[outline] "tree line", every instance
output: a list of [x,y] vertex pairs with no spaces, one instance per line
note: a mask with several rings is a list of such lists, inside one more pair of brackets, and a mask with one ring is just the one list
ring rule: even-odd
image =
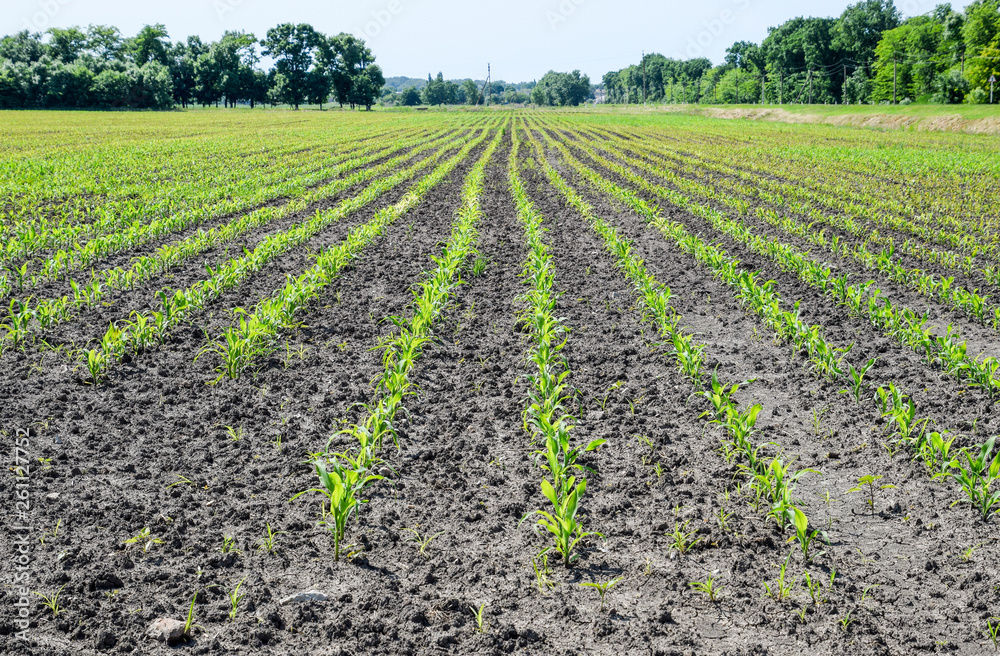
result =
[[490,104],[525,104],[530,103],[541,106],[576,106],[593,97],[593,89],[588,77],[575,70],[569,73],[550,71],[537,81],[516,85],[492,81],[489,87],[484,83],[482,87],[470,79],[459,82],[444,79],[443,73],[439,72],[436,78],[430,76],[421,90],[412,85],[401,90],[395,100],[404,106],[429,105],[487,105],[487,95]]
[[[1000,0],[976,0],[960,12],[942,3],[926,14],[904,20],[892,0],[862,0],[848,7],[839,18],[795,18],[771,29],[760,44],[741,40],[727,49],[724,62],[717,66],[704,57],[680,61],[657,54],[646,55],[639,64],[603,75],[603,85],[608,102],[623,103],[653,102],[684,103],[892,103],[897,102],[990,103],[990,77],[1000,78]],[[993,99],[1000,103],[1000,85]]]
[[[263,40],[243,31],[226,32],[219,41],[206,43],[196,36],[172,43],[163,24],[144,26],[135,37],[124,38],[116,27],[97,25],[49,29],[43,34],[24,31],[0,39],[0,108],[90,108],[167,109],[178,106],[223,104],[229,108],[241,103],[295,106],[331,102],[369,109],[380,97],[385,78],[366,42],[346,33],[328,37],[307,24],[284,23],[268,30]],[[258,66],[265,55],[275,62],[267,72]]]

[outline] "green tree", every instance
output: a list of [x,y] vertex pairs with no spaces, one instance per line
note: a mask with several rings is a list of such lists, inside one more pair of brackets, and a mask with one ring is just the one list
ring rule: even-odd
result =
[[47,83],[47,104],[56,107],[89,107],[92,101],[91,95],[94,79],[94,73],[87,67],[80,64],[63,64],[54,69]]
[[469,105],[476,105],[480,100],[480,88],[472,79],[466,79],[461,85],[465,95],[465,103]]
[[902,17],[892,0],[863,0],[848,7],[837,21],[832,30],[833,41],[832,45],[834,49],[852,58],[857,62],[866,63],[871,61],[884,32],[897,28],[901,23]]
[[403,106],[418,106],[421,102],[421,93],[413,86],[409,86],[402,90],[400,97],[400,101]]
[[166,65],[168,61],[167,52],[167,46],[163,41],[169,37],[166,28],[162,23],[151,26],[146,24],[136,36],[127,41],[126,49],[131,53],[133,61],[140,66],[152,61]]
[[313,64],[313,54],[320,45],[322,37],[311,25],[284,23],[268,30],[266,39],[261,42],[265,49],[262,54],[276,58],[275,69],[283,78],[280,97],[282,101],[294,106],[296,110],[306,97],[309,83],[309,71]]
[[38,33],[29,33],[26,29],[11,36],[7,36],[0,40],[0,60],[9,60],[10,62],[30,64],[39,61],[47,52],[48,48],[41,41],[42,34]]
[[531,102],[538,105],[563,106],[576,106],[586,101],[591,93],[590,80],[588,76],[581,76],[579,69],[569,73],[561,73],[553,71],[546,73],[532,90],[531,97]]
[[198,36],[189,36],[186,43],[180,42],[173,45],[168,52],[170,62],[169,66],[173,82],[174,101],[185,108],[194,101],[197,87],[196,65],[198,57],[207,52],[207,48]]
[[87,32],[87,50],[101,61],[109,62],[119,58],[123,47],[123,42],[119,30],[113,26],[95,25],[89,25]]
[[444,80],[443,73],[439,72],[436,78],[432,78],[429,74],[427,84],[423,90],[423,99],[425,103],[432,106],[439,105],[456,104],[458,95],[458,85],[448,81]]
[[885,33],[876,49],[876,61],[874,67],[873,98],[876,102],[892,100],[895,81],[896,101],[907,97],[914,99],[934,92],[939,73],[937,57],[944,28],[942,24],[928,16],[919,16],[907,20],[902,25]]
[[963,34],[966,50],[969,55],[979,55],[982,50],[988,47],[1000,32],[1000,0],[975,0],[965,8],[965,17],[963,29]]
[[52,55],[66,63],[73,63],[86,48],[88,43],[87,36],[79,28],[74,26],[66,29],[52,28],[47,31],[50,36],[49,47]]

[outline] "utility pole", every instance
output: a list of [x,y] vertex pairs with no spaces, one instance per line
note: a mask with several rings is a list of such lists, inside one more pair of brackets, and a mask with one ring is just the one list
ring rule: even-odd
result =
[[[489,98],[491,94],[491,66],[488,62],[488,71],[487,78],[481,91],[481,95],[485,95],[485,104],[488,108],[489,104]],[[479,98],[477,98],[476,107],[480,106],[479,105]]]
[[740,99],[739,88],[739,70],[737,67],[736,72],[736,99],[737,103],[735,104],[739,104]]
[[990,104],[994,104],[994,85],[996,81],[996,76],[992,74],[989,79],[990,85]]
[[642,53],[643,75],[643,102],[644,106],[646,105],[647,93],[646,67],[644,51]]
[[897,61],[894,56],[894,63],[893,86],[893,104],[896,104],[897,98]]
[[699,78],[696,83],[696,96],[695,98],[696,104],[700,104],[700,78]]
[[762,74],[762,78],[761,101],[761,105],[765,104],[766,77],[766,76],[763,72]]
[[783,105],[783,72],[779,72],[779,105]]
[[813,71],[809,70],[809,105],[813,104],[813,89],[812,76],[812,72]]
[[846,89],[847,79],[846,62],[843,65],[843,73],[844,79],[842,93],[842,103],[846,103],[847,98]]
[[964,77],[964,73],[965,55],[966,57],[965,52],[962,52],[961,57],[961,73]]
[[682,80],[682,104],[686,104],[687,102],[686,91],[686,80]]

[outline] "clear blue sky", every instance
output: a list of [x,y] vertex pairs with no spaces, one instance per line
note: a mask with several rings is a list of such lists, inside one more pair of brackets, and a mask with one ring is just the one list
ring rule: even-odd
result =
[[[164,23],[173,41],[195,34],[214,41],[226,30],[247,30],[262,38],[268,28],[282,22],[307,22],[325,33],[351,32],[368,40],[387,76],[422,77],[442,70],[447,78],[484,78],[487,61],[493,64],[493,78],[516,82],[540,78],[548,69],[567,70],[578,68],[597,82],[604,73],[637,62],[643,50],[681,58],[704,55],[719,64],[727,47],[737,40],[762,41],[769,28],[797,15],[836,16],[850,3],[846,0],[814,0],[807,5],[773,0],[715,0],[656,2],[623,0],[330,0],[310,2],[289,0],[3,0],[4,10],[0,14],[0,34],[9,34],[26,28],[37,30],[75,25],[112,24],[131,37],[146,23]],[[937,0],[895,0],[906,17],[933,10]]]

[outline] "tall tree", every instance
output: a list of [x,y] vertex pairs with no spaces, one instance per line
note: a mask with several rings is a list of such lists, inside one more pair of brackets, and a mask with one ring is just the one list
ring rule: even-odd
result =
[[276,62],[275,66],[277,73],[283,76],[282,91],[282,100],[294,106],[296,110],[306,98],[309,82],[309,72],[314,60],[312,55],[320,45],[322,36],[309,24],[298,24],[284,23],[268,30],[266,38],[260,44],[265,47],[263,54],[275,58]]
[[480,88],[472,79],[466,79],[461,85],[464,91],[466,104],[475,105],[480,101]]
[[47,52],[48,48],[41,40],[42,35],[38,33],[29,33],[26,29],[11,36],[5,36],[0,42],[0,60],[5,59],[15,63],[31,64],[40,60]]
[[47,32],[50,36],[49,46],[52,55],[67,63],[72,63],[86,49],[88,41],[86,35],[76,26],[64,29],[51,27]]
[[891,0],[863,0],[848,7],[837,21],[832,31],[833,40],[832,44],[833,48],[861,63],[869,63],[874,57],[876,48],[884,32],[897,28],[901,24],[902,15]]
[[155,61],[164,65],[168,63],[167,46],[163,41],[169,37],[166,28],[162,23],[151,26],[146,24],[135,37],[129,40],[128,47],[136,64],[141,66],[151,61]]
[[87,32],[87,50],[96,57],[106,63],[119,58],[123,46],[123,42],[119,30],[113,26],[95,25],[89,25]]

